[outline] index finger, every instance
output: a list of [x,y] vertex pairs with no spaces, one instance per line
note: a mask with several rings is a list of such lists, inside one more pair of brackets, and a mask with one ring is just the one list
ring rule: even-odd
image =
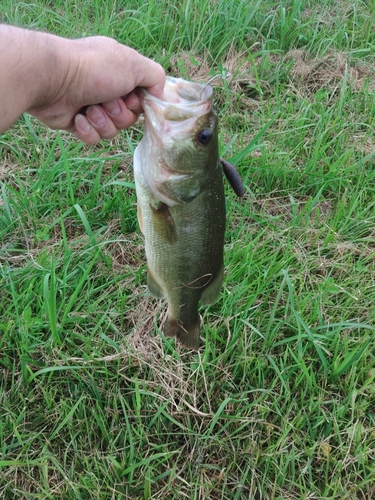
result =
[[135,70],[135,79],[136,87],[145,87],[149,93],[157,97],[161,97],[163,93],[165,82],[166,77],[165,72],[161,65],[143,56],[138,60]]

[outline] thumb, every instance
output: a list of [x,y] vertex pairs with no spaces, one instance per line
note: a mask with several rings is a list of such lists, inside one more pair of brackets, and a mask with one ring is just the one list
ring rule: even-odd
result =
[[164,70],[161,65],[143,56],[137,58],[134,69],[135,81],[135,87],[146,87],[148,92],[156,97],[161,97],[163,93],[165,82],[166,75]]

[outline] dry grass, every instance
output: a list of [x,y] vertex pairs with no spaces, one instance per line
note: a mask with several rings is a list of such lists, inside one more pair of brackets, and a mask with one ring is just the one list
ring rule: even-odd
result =
[[353,62],[351,57],[344,53],[336,52],[332,51],[324,57],[318,59],[310,56],[307,52],[301,49],[295,49],[288,52],[283,59],[286,61],[293,61],[293,65],[290,71],[293,83],[301,96],[311,96],[321,89],[332,88],[334,93],[339,89],[344,79],[348,79],[348,84],[353,90],[358,91],[365,88],[368,92],[373,92],[375,89],[374,77],[375,73],[375,65],[359,61]]

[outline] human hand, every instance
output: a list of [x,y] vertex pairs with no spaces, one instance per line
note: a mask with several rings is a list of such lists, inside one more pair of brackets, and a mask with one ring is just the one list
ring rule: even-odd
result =
[[134,89],[138,87],[146,87],[150,93],[158,97],[162,95],[165,79],[165,72],[160,65],[110,38],[104,37],[93,37],[76,40],[70,40],[54,37],[54,41],[58,40],[61,46],[59,51],[63,62],[63,68],[58,68],[49,85],[49,91],[38,97],[36,103],[27,111],[51,128],[70,131],[78,138],[88,144],[95,144],[103,138],[108,139],[113,138],[119,130],[133,125],[142,111],[140,102]]

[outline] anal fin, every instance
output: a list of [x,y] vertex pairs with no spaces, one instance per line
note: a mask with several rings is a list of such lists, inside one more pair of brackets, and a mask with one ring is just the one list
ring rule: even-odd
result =
[[213,278],[209,285],[202,293],[201,298],[202,305],[208,305],[214,302],[218,298],[222,286],[223,276],[223,266],[221,266],[219,270]]

